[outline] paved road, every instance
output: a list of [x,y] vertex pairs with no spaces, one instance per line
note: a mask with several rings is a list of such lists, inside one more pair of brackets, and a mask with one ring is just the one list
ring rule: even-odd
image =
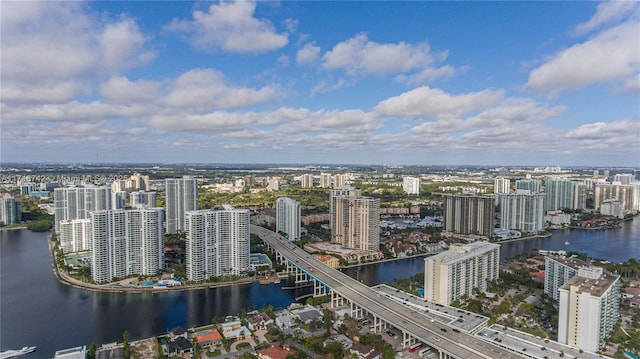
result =
[[383,296],[379,295],[376,291],[341,272],[326,266],[304,251],[276,233],[262,227],[252,225],[251,232],[257,235],[284,257],[316,279],[325,284],[337,293],[363,308],[368,312],[382,318],[391,325],[406,332],[421,341],[439,350],[461,359],[472,359],[481,358],[492,359],[503,358],[507,359],[526,358],[525,354],[515,352],[465,333],[454,333],[452,328],[440,323],[430,323],[412,309]]

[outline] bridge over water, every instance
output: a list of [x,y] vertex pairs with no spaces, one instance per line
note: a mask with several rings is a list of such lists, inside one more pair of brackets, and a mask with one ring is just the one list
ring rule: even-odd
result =
[[330,295],[332,307],[345,305],[349,305],[353,317],[360,318],[366,315],[373,316],[373,331],[380,333],[394,326],[403,336],[402,344],[405,348],[417,342],[422,342],[437,350],[441,359],[469,359],[484,358],[488,359],[505,358],[528,358],[528,355],[506,348],[464,332],[439,322],[433,322],[418,311],[382,295],[377,291],[339,271],[325,265],[277,233],[253,224],[250,230],[264,241],[266,248],[274,253],[277,261],[286,266],[288,271],[294,275],[296,282],[312,281],[314,285],[313,296]]

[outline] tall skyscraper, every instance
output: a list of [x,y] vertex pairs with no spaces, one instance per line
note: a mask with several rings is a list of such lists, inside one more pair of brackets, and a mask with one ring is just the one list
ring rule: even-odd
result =
[[337,174],[333,176],[333,188],[337,189],[345,185],[346,183],[346,176],[343,174]]
[[494,200],[491,196],[448,195],[445,195],[444,206],[444,229],[451,232],[463,234],[477,234],[485,236],[489,238],[493,236],[495,211]]
[[510,193],[510,179],[505,177],[498,177],[494,179],[494,194]]
[[202,281],[212,277],[225,276],[238,276],[246,274],[250,269],[249,253],[250,249],[250,227],[249,210],[238,210],[226,205],[223,210],[206,210],[190,211],[186,213],[186,232],[187,236],[186,249],[186,263],[187,279],[191,281]]
[[344,197],[351,197],[353,198],[362,196],[360,190],[350,186],[341,186],[340,188],[331,190],[329,204],[331,237],[331,241],[338,243],[344,243],[344,233],[346,224],[345,221],[347,208],[345,208],[343,201]]
[[620,277],[612,274],[598,267],[583,267],[578,270],[578,274],[562,286],[559,290],[559,305],[558,342],[588,351],[597,352],[603,348],[606,340],[619,318],[620,288]]
[[347,197],[341,203],[348,208],[345,229],[343,246],[348,248],[372,251],[379,251],[379,238],[380,200],[376,198],[363,197],[351,198]]
[[107,186],[100,187],[83,187],[55,188],[54,193],[55,231],[60,234],[59,223],[64,220],[85,219],[90,218],[90,212],[95,211],[112,209],[111,198],[111,189]]
[[191,176],[183,176],[183,178],[175,179],[165,179],[166,185],[165,189],[166,193],[166,233],[175,233],[185,231],[185,212],[198,209],[198,204],[197,183],[195,178]]
[[555,300],[559,300],[559,288],[561,287],[572,278],[576,276],[580,267],[587,267],[591,264],[576,258],[554,255],[547,255],[545,258],[545,275],[544,292]]
[[301,177],[301,187],[304,188],[312,188],[313,186],[313,175],[311,174],[303,174]]
[[474,242],[466,245],[452,244],[449,250],[430,257],[425,258],[425,299],[445,305],[449,305],[459,299],[464,295],[472,296],[475,288],[486,292],[488,282],[498,278],[499,272],[499,255],[500,245],[486,242]]
[[163,269],[163,222],[164,214],[162,208],[137,208],[129,210],[111,210],[95,211],[90,213],[91,223],[92,277],[95,282],[102,283],[111,281],[131,275],[155,275]]
[[125,208],[126,205],[127,193],[126,191],[120,191],[116,192],[111,192],[112,197],[111,201],[112,205],[112,209],[121,209]]
[[566,209],[573,209],[574,199],[573,186],[573,182],[567,179],[560,178],[545,179],[545,212]]
[[583,183],[573,182],[573,207],[570,208],[583,210],[586,209],[586,202],[588,190],[587,184]]
[[301,235],[301,207],[299,202],[287,197],[279,197],[276,202],[276,231],[284,233],[289,240],[299,240]]
[[500,194],[501,212],[501,216],[500,225],[502,229],[515,229],[527,233],[536,233],[544,230],[544,212],[543,207],[545,194],[532,194],[527,191],[522,192],[518,191],[515,193]]
[[419,195],[420,191],[420,178],[418,177],[403,177],[403,189],[405,193]]
[[4,193],[0,198],[0,226],[10,225],[21,221],[21,215],[20,202],[16,201],[15,198],[8,193]]
[[627,212],[632,210],[634,202],[634,194],[635,186],[631,185],[615,184],[601,183],[595,185],[594,196],[594,206],[596,210],[600,210],[601,204],[606,200],[614,199],[619,201],[621,203],[623,211]]
[[73,220],[65,220],[60,222],[60,234],[58,237],[60,243],[60,247],[64,253],[83,251],[91,250],[91,219],[75,219]]
[[145,206],[152,207],[156,207],[157,196],[157,192],[136,191],[131,193],[130,194],[130,205],[133,207]]
[[331,187],[332,177],[330,173],[321,173],[320,176],[320,187],[323,188],[329,188]]
[[515,189],[518,190],[527,190],[531,192],[532,193],[541,193],[542,191],[542,181],[533,179],[523,179],[519,180],[516,180],[515,185]]

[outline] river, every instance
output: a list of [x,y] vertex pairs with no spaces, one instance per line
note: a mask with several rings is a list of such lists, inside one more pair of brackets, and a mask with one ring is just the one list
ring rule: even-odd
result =
[[[27,230],[0,231],[0,349],[5,350],[34,345],[39,349],[28,358],[50,358],[56,350],[82,345],[120,341],[125,330],[130,332],[132,340],[158,335],[176,326],[197,326],[209,323],[213,317],[239,313],[242,308],[259,308],[266,304],[285,308],[299,293],[281,289],[285,282],[269,285],[249,284],[210,289],[179,292],[134,294],[130,293],[99,293],[62,285],[53,277],[51,260],[46,243],[49,233],[34,233]],[[594,257],[620,262],[633,258],[640,258],[640,219],[625,223],[621,229],[605,231],[580,231],[576,230],[556,231],[551,237],[508,242],[501,246],[501,258],[539,249],[566,250],[585,252]],[[368,285],[392,282],[394,278],[407,277],[423,271],[423,256],[346,269],[346,273]]]

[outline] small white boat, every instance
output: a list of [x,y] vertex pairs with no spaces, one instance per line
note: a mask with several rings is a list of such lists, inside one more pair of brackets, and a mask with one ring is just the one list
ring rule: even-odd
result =
[[565,241],[564,243],[565,245],[569,245],[571,243],[569,241]]
[[12,358],[26,354],[30,353],[36,350],[36,346],[33,346],[29,347],[23,347],[22,349],[18,350],[11,350],[3,351],[0,355],[0,359],[5,359]]

